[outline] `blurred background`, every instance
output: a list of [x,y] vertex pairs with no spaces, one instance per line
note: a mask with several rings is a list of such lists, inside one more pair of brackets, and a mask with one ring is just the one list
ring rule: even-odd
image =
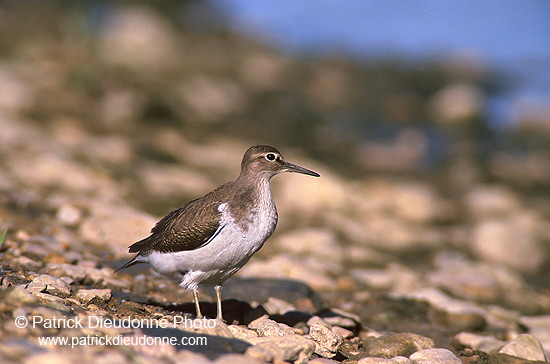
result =
[[[548,285],[550,242],[550,3],[544,0],[378,1],[281,0],[129,1],[0,1],[0,153],[1,220],[10,226],[11,239],[24,241],[31,234],[48,234],[65,243],[64,250],[77,248],[89,255],[92,246],[108,243],[111,248],[94,254],[111,254],[110,259],[126,259],[134,227],[142,238],[156,219],[145,224],[127,211],[160,216],[236,176],[243,152],[254,143],[274,144],[291,161],[320,172],[323,178],[313,181],[302,176],[276,177],[273,182],[281,217],[280,226],[272,240],[243,271],[244,275],[279,274],[284,263],[288,277],[304,280],[317,290],[342,293],[329,299],[368,300],[356,287],[403,293],[428,284],[460,298],[485,303],[499,303],[530,314],[550,312]],[[313,259],[305,271],[302,262],[279,258],[288,253]]]

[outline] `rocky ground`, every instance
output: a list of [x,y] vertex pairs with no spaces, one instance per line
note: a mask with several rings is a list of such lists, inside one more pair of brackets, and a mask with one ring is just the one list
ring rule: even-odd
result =
[[[16,6],[3,10],[13,24],[0,43],[0,229],[6,233],[0,244],[0,361],[4,363],[64,362],[261,363],[523,363],[544,362],[550,354],[550,294],[547,277],[550,248],[547,131],[526,122],[513,136],[479,155],[476,118],[478,100],[468,101],[490,77],[487,72],[460,69],[462,79],[444,72],[383,67],[364,71],[343,60],[297,61],[226,32],[179,32],[160,14],[140,7],[118,9],[92,38],[64,29],[79,19],[77,12],[40,13],[50,21],[38,26]],[[242,152],[256,142],[275,144],[287,159],[321,173],[319,180],[298,175],[279,175],[271,182],[280,216],[278,230],[255,257],[224,286],[224,322],[192,321],[194,310],[190,295],[144,265],[114,273],[130,257],[126,247],[145,236],[161,215],[237,176]],[[349,108],[365,114],[364,99],[397,129],[395,140],[364,142],[342,131],[352,126],[323,122]],[[428,170],[424,167],[429,139],[423,129],[395,121],[421,115],[455,124],[436,127],[452,141],[448,159]],[[207,317],[215,317],[214,293],[204,289],[201,304]],[[450,95],[466,95],[462,110],[454,109],[445,101]],[[531,138],[529,153],[511,153],[517,149],[525,136]],[[40,342],[48,337],[68,338],[68,345]],[[404,90],[413,84],[417,94]],[[387,87],[400,93],[385,94]]]

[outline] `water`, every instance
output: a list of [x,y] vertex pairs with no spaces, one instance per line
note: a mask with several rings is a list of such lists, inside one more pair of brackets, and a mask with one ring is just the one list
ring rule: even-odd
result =
[[438,58],[448,58],[466,54],[491,67],[510,75],[516,82],[512,90],[492,101],[493,112],[503,125],[513,123],[515,117],[514,104],[550,105],[550,0],[465,0],[455,1],[433,0],[284,0],[210,0],[213,4],[226,14],[231,25],[238,30],[266,40],[286,52],[302,55],[320,54],[337,51],[364,60],[394,58],[416,61]]

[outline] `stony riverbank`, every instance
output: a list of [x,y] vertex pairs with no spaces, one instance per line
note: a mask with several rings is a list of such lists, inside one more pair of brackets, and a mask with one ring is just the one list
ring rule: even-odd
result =
[[[362,68],[342,58],[306,61],[290,59],[250,40],[225,32],[178,31],[160,14],[141,7],[119,8],[92,36],[64,30],[57,22],[35,25],[16,8],[4,9],[20,22],[0,44],[0,156],[0,232],[7,228],[0,250],[0,361],[4,363],[56,362],[265,363],[521,363],[544,362],[550,353],[550,293],[548,283],[550,207],[548,203],[548,135],[544,124],[525,122],[507,138],[487,137],[488,130],[479,131],[483,97],[471,99],[497,78],[488,71],[449,64],[412,70],[394,64]],[[275,177],[271,183],[280,215],[278,230],[255,257],[223,287],[225,323],[188,327],[194,310],[190,294],[181,291],[176,284],[140,265],[117,273],[113,271],[130,258],[126,247],[146,235],[163,214],[237,176],[242,152],[255,143],[272,143],[291,161],[320,172],[319,180],[288,174]],[[394,138],[358,138],[351,115],[386,120]],[[44,13],[44,17],[74,26],[78,12]],[[203,313],[215,317],[214,292],[201,291]],[[431,153],[433,131],[448,143],[445,154]],[[449,95],[466,95],[459,112],[446,101]],[[44,337],[66,338],[74,345],[40,344]],[[140,39],[158,40],[144,53]],[[142,38],[129,36],[146,28]],[[527,137],[531,149],[522,150]],[[330,122],[336,114],[342,124]],[[134,21],[147,27],[133,28]]]

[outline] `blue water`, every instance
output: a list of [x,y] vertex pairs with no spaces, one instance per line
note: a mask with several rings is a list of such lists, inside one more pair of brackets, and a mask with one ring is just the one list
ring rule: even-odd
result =
[[[505,72],[517,82],[510,93],[494,103],[500,106],[519,101],[550,104],[550,0],[544,0],[372,0],[210,0],[225,14],[234,28],[255,37],[263,39],[286,52],[302,55],[307,55],[340,52],[362,59],[398,58],[415,61],[454,57],[458,54],[469,54],[494,69]],[[510,121],[512,111],[500,110],[503,124]]]

